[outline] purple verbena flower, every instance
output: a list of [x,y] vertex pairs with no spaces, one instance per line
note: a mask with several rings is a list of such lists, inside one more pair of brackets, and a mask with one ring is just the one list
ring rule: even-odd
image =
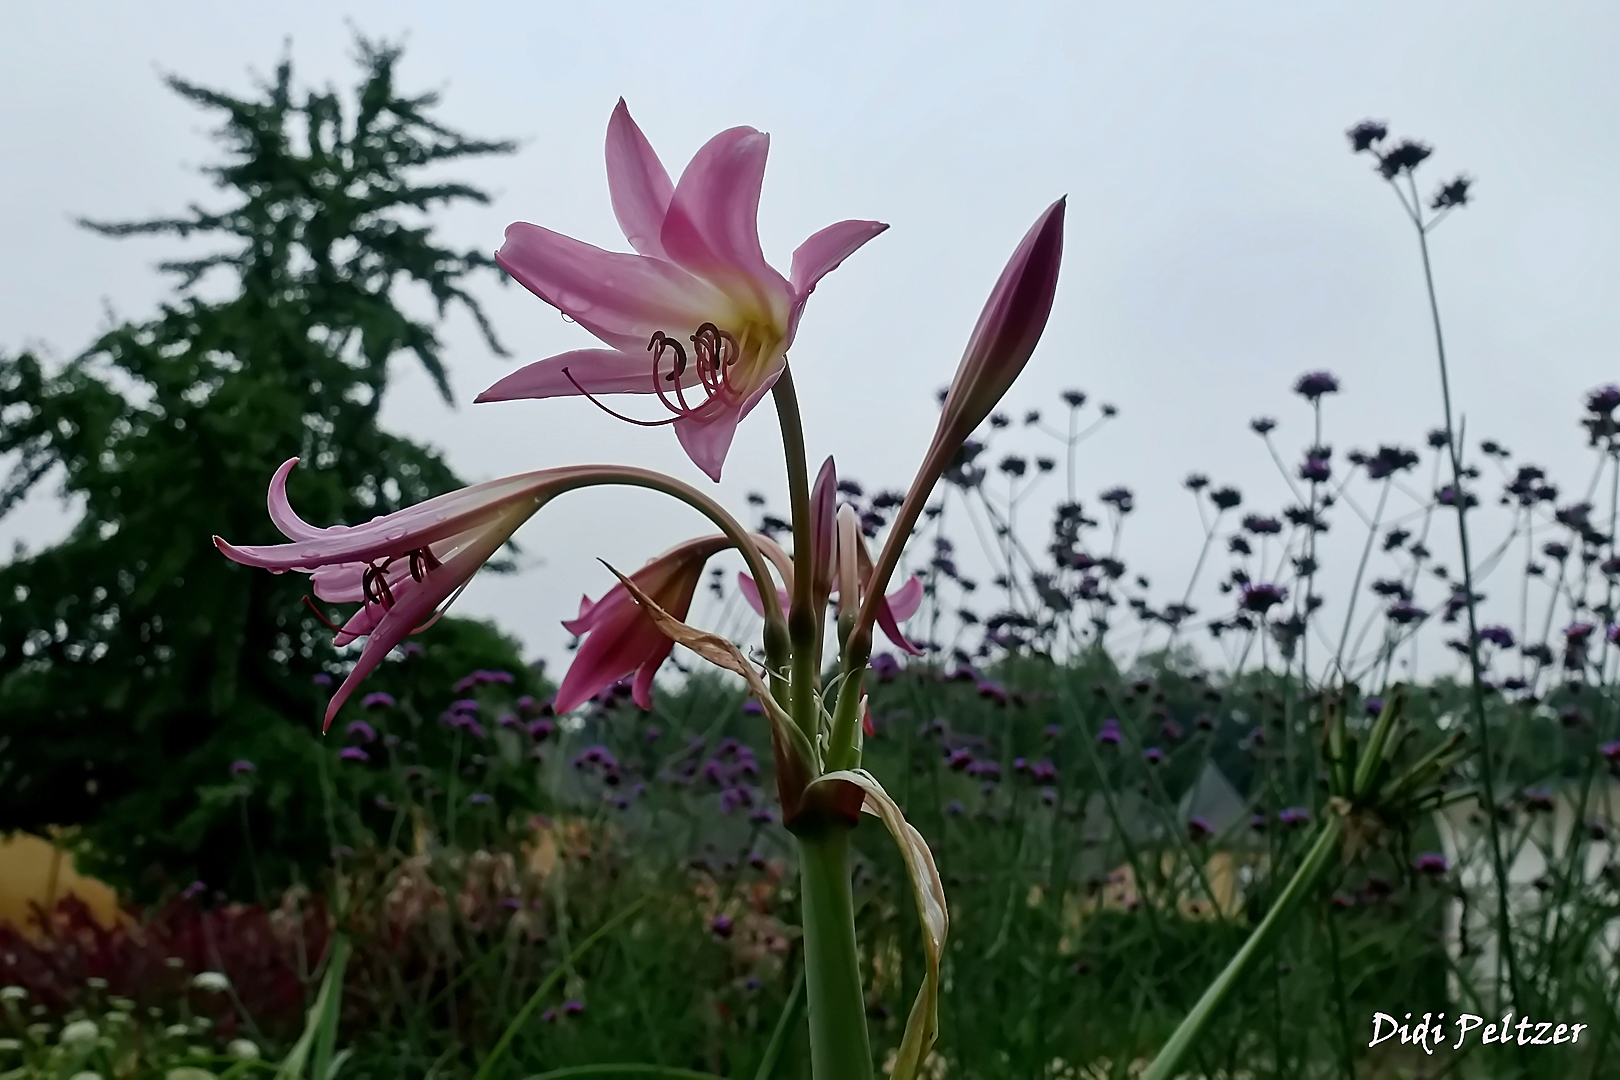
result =
[[1338,379],[1333,375],[1325,371],[1318,371],[1302,375],[1294,384],[1294,392],[1314,402],[1326,394],[1338,392],[1340,385]]
[[237,776],[254,773],[257,769],[253,762],[244,759],[240,759],[233,762],[228,770],[232,776]]
[[362,700],[362,706],[367,709],[391,707],[396,703],[394,697],[385,691],[374,691],[366,695]]
[[1302,807],[1288,807],[1278,813],[1277,818],[1280,824],[1292,827],[1302,826],[1310,821],[1311,815],[1309,811]]
[[369,755],[361,748],[357,746],[347,746],[341,750],[339,756],[341,760],[360,762],[365,762],[369,761]]
[[1299,472],[1299,478],[1314,483],[1320,483],[1328,481],[1331,477],[1331,463],[1329,458],[1321,456],[1308,456],[1300,467]]
[[869,663],[870,668],[879,681],[886,682],[890,681],[901,673],[903,669],[897,658],[888,653],[880,653],[873,656]]
[[358,742],[369,743],[376,739],[376,731],[371,725],[362,720],[354,720],[347,725],[346,734],[352,738],[358,738]]
[[1288,595],[1287,589],[1280,585],[1267,583],[1250,583],[1243,586],[1240,607],[1245,610],[1263,614],[1273,606],[1286,600]]
[[1586,398],[1586,405],[1589,411],[1600,416],[1607,416],[1613,413],[1616,408],[1620,406],[1620,386],[1609,384],[1589,392]]
[[1426,852],[1417,856],[1413,864],[1414,868],[1421,873],[1436,877],[1445,875],[1449,869],[1449,862],[1443,854],[1435,852]]

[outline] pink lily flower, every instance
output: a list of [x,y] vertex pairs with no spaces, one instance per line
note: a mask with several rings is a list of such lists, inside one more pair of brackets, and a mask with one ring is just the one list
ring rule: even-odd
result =
[[215,535],[214,545],[231,560],[277,573],[293,570],[311,574],[314,593],[326,602],[361,602],[361,609],[335,632],[338,646],[365,637],[365,645],[351,672],[335,692],[324,714],[326,728],[360,682],[407,636],[431,625],[481,566],[556,492],[578,481],[582,468],[541,470],[467,487],[357,526],[313,527],[293,512],[286,494],[286,479],[298,459],[292,457],[276,470],[268,490],[270,518],[292,543],[263,546],[234,546]]
[[780,377],[805,302],[819,280],[888,225],[873,221],[845,220],[814,233],[795,250],[786,279],[765,261],[757,231],[757,214],[769,137],[749,127],[728,128],[705,143],[674,185],[621,98],[609,121],[606,152],[609,190],[614,212],[635,254],[609,252],[526,222],[511,225],[495,260],[523,286],[583,326],[609,347],[573,350],[530,364],[496,383],[477,397],[478,402],[577,395],[655,394],[671,416],[653,422],[612,414],[648,427],[668,423],[694,464],[717,481],[737,425]]
[[[839,560],[844,548],[836,527],[836,495],[837,477],[833,458],[829,456],[823,464],[812,487],[810,502],[812,547],[809,563],[814,575],[813,601],[816,612],[824,610],[829,598],[841,594],[837,585]],[[919,610],[924,593],[922,581],[913,574],[905,584],[885,597],[878,610],[878,624],[894,644],[911,655],[921,655],[922,651],[908,640],[898,625]],[[741,571],[738,576],[739,591],[757,614],[765,615],[758,584],[750,575]],[[873,567],[871,557],[857,531],[852,545],[860,582],[866,581]],[[785,609],[791,605],[787,589],[778,589],[780,604]]]
[[[622,583],[614,585],[598,602],[582,597],[578,616],[563,623],[568,632],[584,638],[559,687],[553,706],[559,715],[572,710],[633,671],[632,699],[644,710],[650,710],[653,676],[671,651],[674,644]],[[650,561],[630,578],[640,590],[674,618],[684,620],[708,558],[732,544],[727,537],[717,534],[682,543]]]

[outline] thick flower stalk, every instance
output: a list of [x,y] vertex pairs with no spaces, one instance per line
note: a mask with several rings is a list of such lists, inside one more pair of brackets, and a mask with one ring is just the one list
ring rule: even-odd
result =
[[787,278],[766,263],[758,236],[757,217],[769,137],[750,127],[729,128],[703,144],[675,185],[621,99],[609,122],[606,154],[608,183],[613,210],[634,254],[609,252],[526,222],[511,225],[495,260],[517,281],[611,347],[572,350],[526,366],[479,394],[478,402],[579,395],[594,399],[609,394],[654,394],[667,414],[663,419],[631,421],[651,425],[670,424],[693,463],[717,481],[736,428],[781,376],[805,303],[821,278],[887,226],[876,221],[844,220],[817,231],[795,250]]

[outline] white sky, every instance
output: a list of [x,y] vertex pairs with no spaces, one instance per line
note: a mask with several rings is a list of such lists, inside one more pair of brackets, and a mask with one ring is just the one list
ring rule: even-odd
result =
[[[1126,554],[1163,600],[1179,593],[1202,536],[1180,479],[1193,468],[1243,488],[1247,508],[1280,510],[1287,492],[1246,421],[1260,412],[1281,417],[1281,446],[1308,441],[1308,410],[1287,392],[1298,373],[1324,367],[1343,378],[1326,435],[1337,451],[1393,439],[1414,445],[1439,419],[1439,393],[1414,238],[1388,191],[1347,148],[1342,130],[1369,115],[1438,147],[1422,174],[1425,193],[1460,170],[1477,177],[1476,202],[1436,233],[1436,265],[1458,400],[1471,440],[1495,436],[1575,489],[1589,471],[1575,423],[1583,391],[1616,377],[1620,131],[1620,7],[1605,3],[881,4],[812,4],[65,3],[12,5],[0,41],[0,347],[71,356],[115,315],[145,319],[169,287],[150,267],[175,250],[165,242],[103,240],[74,227],[75,216],[119,219],[171,213],[211,194],[193,169],[214,159],[206,118],[161,87],[162,72],[240,92],[275,66],[287,38],[304,83],[352,83],[350,23],[372,36],[408,37],[401,86],[444,90],[443,120],[479,136],[523,138],[522,153],[457,170],[496,195],[495,205],[443,217],[445,238],[494,250],[508,221],[523,219],[623,251],[605,190],[601,143],[610,111],[621,94],[673,174],[713,132],[746,123],[773,135],[760,218],[766,254],[780,268],[804,235],[841,217],[881,218],[893,227],[821,283],[792,352],[815,461],[830,452],[869,487],[904,487],[933,428],[935,389],[947,381],[986,293],[1021,233],[1056,195],[1070,196],[1064,270],[1046,340],[1006,403],[1015,417],[1075,385],[1122,414],[1082,450],[1081,499],[1120,482],[1138,493]],[[469,480],[584,460],[646,464],[707,485],[666,430],[634,430],[575,400],[471,406],[471,397],[519,363],[595,342],[524,291],[477,286],[515,360],[492,358],[464,316],[445,331],[458,410],[444,409],[421,374],[404,361],[383,413],[386,425],[438,444]],[[702,527],[694,513],[648,494],[580,494],[547,509],[518,535],[536,565],[518,578],[476,579],[457,611],[491,617],[555,661],[580,592],[599,595],[608,579],[596,556],[630,568]],[[719,490],[740,512],[749,489],[786,501],[769,403],[740,431]],[[50,487],[0,526],[0,549],[59,536],[68,520]],[[1345,517],[1326,555],[1349,574],[1359,540]]]

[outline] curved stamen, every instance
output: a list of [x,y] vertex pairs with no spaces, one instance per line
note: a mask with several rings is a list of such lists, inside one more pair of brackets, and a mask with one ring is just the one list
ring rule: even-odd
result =
[[425,546],[408,552],[409,562],[409,567],[412,578],[419,583],[423,581],[426,573],[438,569],[441,564],[434,556],[429,547]]
[[302,598],[303,602],[322,624],[335,633],[342,633],[342,628],[336,625],[318,609],[310,596],[306,594]]
[[[691,335],[693,371],[704,392],[704,399],[695,403],[686,400],[684,380],[688,357],[680,343],[662,331],[653,332],[646,349],[653,354],[652,387],[663,406],[675,415],[671,419],[662,421],[640,421],[620,414],[602,404],[584,390],[564,367],[563,373],[583,395],[613,416],[641,426],[658,426],[685,417],[698,417],[723,407],[725,400],[734,396],[730,369],[737,364],[742,350],[736,338],[711,322],[705,322]],[[674,353],[671,370],[665,374],[660,367],[666,353]],[[665,384],[673,384],[673,393]]]
[[395,600],[386,579],[386,570],[393,560],[390,556],[379,564],[371,564],[362,574],[362,592],[367,601],[380,604],[386,609],[391,608]]
[[678,380],[685,370],[687,359],[684,348],[678,340],[669,337],[659,330],[652,335],[647,348],[654,353],[654,365],[655,371],[666,348],[673,350],[677,356],[672,368],[672,373],[668,377],[671,381]]
[[[616,418],[639,426],[650,427],[663,426],[674,422],[678,417],[655,421],[640,420],[620,413],[602,403],[585,389],[571,374],[568,368],[564,367],[561,371],[565,376],[584,397],[603,411]],[[657,386],[657,381],[655,376],[655,389],[659,392],[660,399],[664,397],[662,389]]]

